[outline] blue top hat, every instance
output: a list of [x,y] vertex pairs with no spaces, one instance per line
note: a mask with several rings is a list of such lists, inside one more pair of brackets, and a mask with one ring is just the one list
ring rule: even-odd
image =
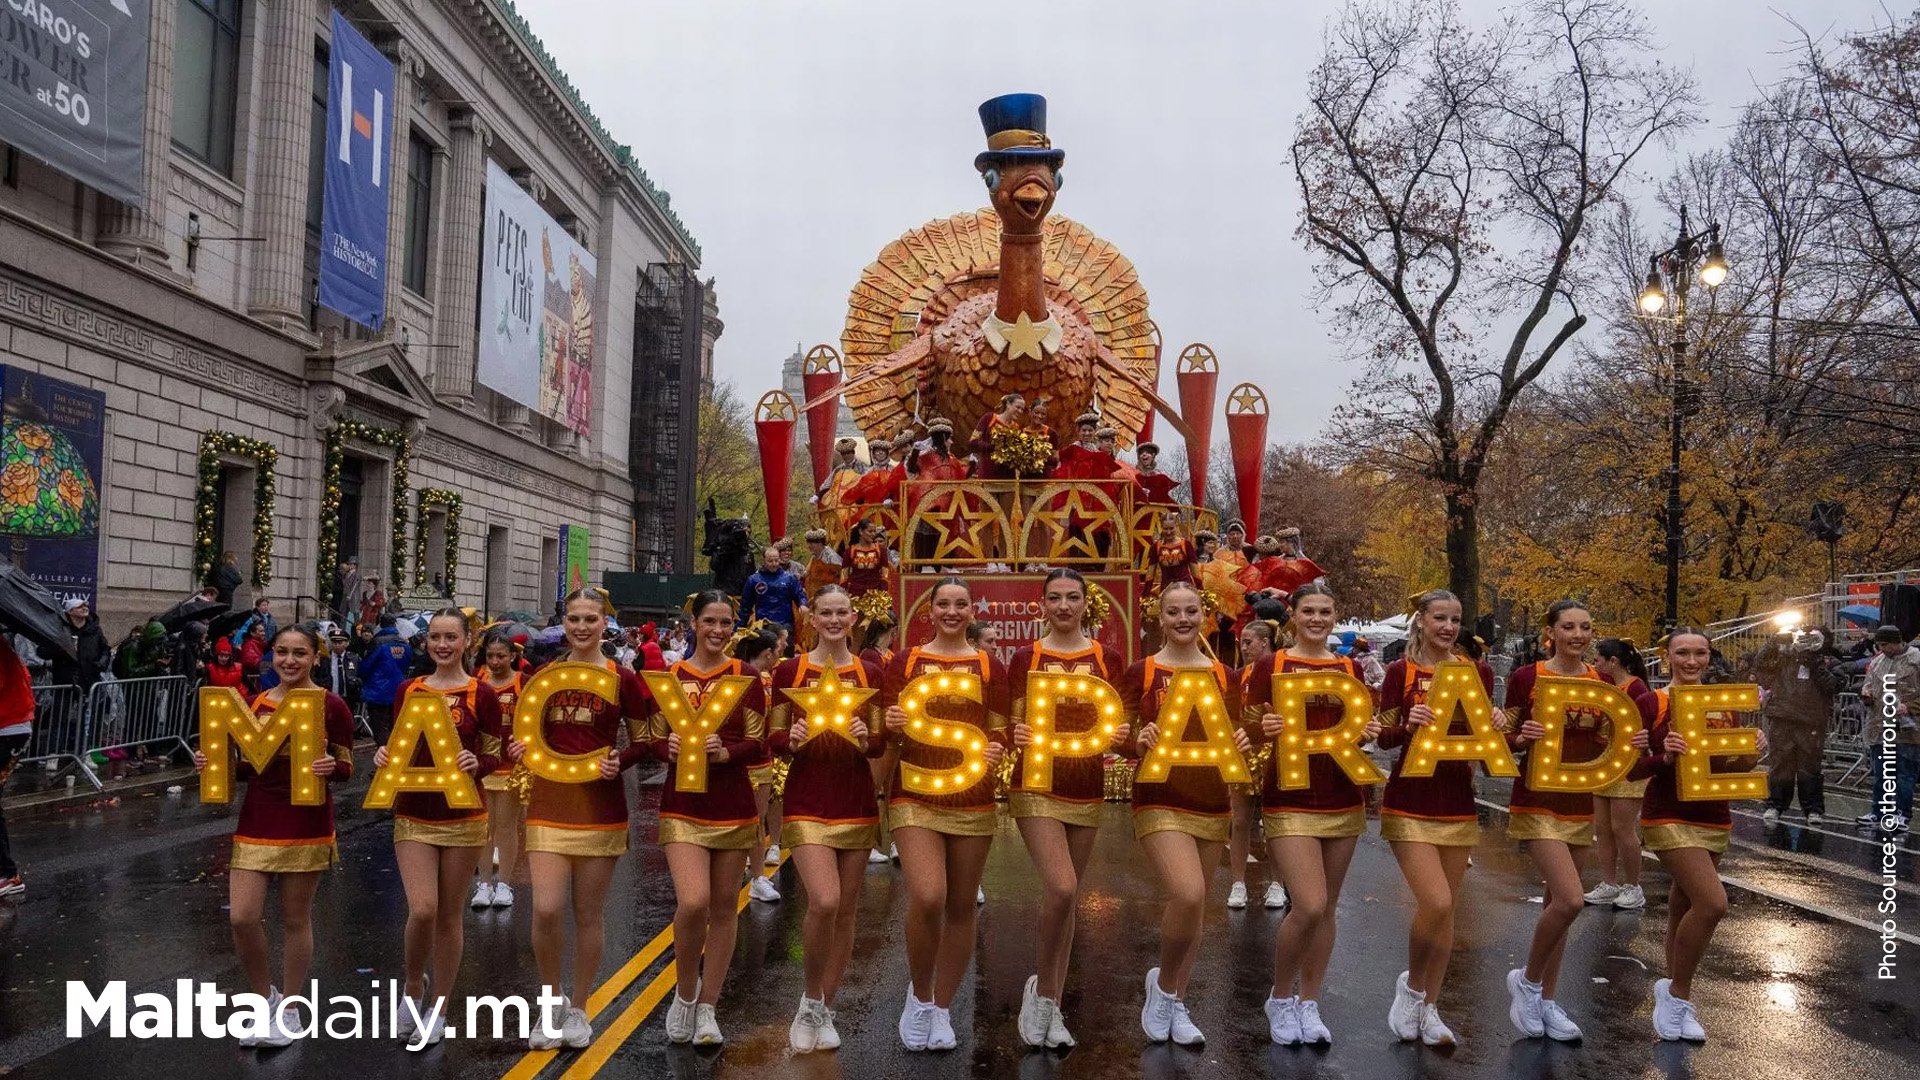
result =
[[988,142],[988,150],[976,156],[975,167],[980,171],[997,162],[1044,160],[1057,170],[1064,161],[1064,151],[1053,149],[1046,133],[1046,99],[1039,94],[1017,93],[999,96],[982,103],[978,110]]

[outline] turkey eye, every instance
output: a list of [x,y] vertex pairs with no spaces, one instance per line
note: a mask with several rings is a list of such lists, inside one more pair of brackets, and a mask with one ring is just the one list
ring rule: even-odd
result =
[[1063,175],[1061,171],[1057,169],[1052,171],[1052,175],[1053,185],[1056,192],[1060,190],[1063,185]]
[[991,191],[997,188],[999,181],[999,173],[997,169],[989,167],[983,174],[983,178],[986,188]]

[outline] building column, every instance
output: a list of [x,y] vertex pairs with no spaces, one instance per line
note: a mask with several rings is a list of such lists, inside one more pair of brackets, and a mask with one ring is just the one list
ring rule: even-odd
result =
[[308,333],[309,292],[304,277],[316,28],[315,0],[263,0],[255,6],[260,14],[261,121],[250,149],[257,165],[252,233],[264,237],[254,264],[250,314],[280,330]]
[[145,113],[145,148],[142,177],[143,202],[139,206],[103,196],[97,244],[101,249],[141,266],[164,271],[172,269],[164,229],[164,209],[170,175],[173,50],[177,4],[158,0],[152,6],[150,22],[148,90]]
[[384,309],[385,313],[384,336],[396,338],[400,330],[396,314],[401,310],[410,182],[413,81],[424,74],[424,63],[416,50],[403,38],[396,37],[381,43],[381,51],[395,64],[394,93],[396,116],[390,141],[389,237]]
[[437,337],[432,382],[435,395],[454,408],[471,408],[474,392],[482,201],[485,179],[485,148],[491,141],[491,132],[480,118],[471,112],[454,117],[446,180],[445,227],[442,237],[438,298],[435,313]]

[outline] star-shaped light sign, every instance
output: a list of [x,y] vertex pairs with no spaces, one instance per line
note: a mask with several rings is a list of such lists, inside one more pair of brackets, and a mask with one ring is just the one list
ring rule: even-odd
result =
[[835,667],[824,667],[818,681],[806,688],[783,688],[781,692],[791,699],[803,712],[807,726],[807,742],[823,733],[836,734],[863,751],[865,746],[853,737],[850,728],[860,709],[877,693],[877,689],[842,682]]

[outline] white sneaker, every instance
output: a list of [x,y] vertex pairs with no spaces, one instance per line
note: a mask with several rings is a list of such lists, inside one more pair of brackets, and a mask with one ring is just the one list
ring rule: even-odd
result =
[[1331,1044],[1331,1032],[1321,1019],[1317,1000],[1307,999],[1299,1002],[1298,1011],[1302,1042],[1308,1044]]
[[592,1041],[592,1029],[583,1008],[569,1005],[563,1016],[560,1041],[565,1047],[578,1049],[588,1047]]
[[718,1026],[714,1005],[702,1003],[694,1007],[695,1029],[693,1040],[695,1045],[708,1046],[721,1045],[725,1040]]
[[1248,902],[1248,892],[1244,882],[1233,882],[1226,903],[1228,908],[1234,910],[1244,909]]
[[1781,813],[1777,808],[1769,807],[1763,813],[1763,823],[1770,825],[1774,825],[1779,823],[1781,817]]
[[1815,812],[1806,813],[1806,824],[1810,826],[1815,826],[1823,824],[1824,817],[1821,813]]
[[[561,1043],[561,1035],[550,1036],[544,1033],[543,1015],[537,1011],[530,1026],[528,1045],[531,1050],[549,1050],[558,1048]],[[570,1000],[561,998],[555,1028],[564,1034],[565,1019],[571,1008]]]
[[776,866],[780,865],[781,859],[781,850],[777,841],[770,844],[766,852],[763,862],[765,866]]
[[824,1002],[803,996],[789,1029],[790,1047],[797,1053],[809,1053],[818,1046],[819,1027],[825,1015]]
[[496,882],[492,891],[492,906],[498,908],[512,907],[515,899],[512,888],[506,882]]
[[914,996],[911,985],[898,1025],[899,1038],[907,1050],[916,1052],[927,1050],[934,1009],[930,1003],[921,1001]]
[[490,907],[493,902],[493,886],[488,882],[483,880],[476,883],[469,904],[470,908],[478,910]]
[[1652,1021],[1657,1036],[1664,1041],[1686,1040],[1700,1042],[1706,1039],[1704,1029],[1699,1025],[1690,1001],[1672,996],[1670,979],[1662,978],[1654,983],[1655,999]]
[[1170,1037],[1174,1043],[1184,1046],[1197,1046],[1205,1044],[1205,1036],[1192,1021],[1183,1000],[1176,998],[1172,1000],[1170,1031]]
[[1869,812],[1862,814],[1855,819],[1856,826],[1864,828],[1870,828],[1876,826],[1879,820],[1878,814],[1870,810]]
[[1455,1033],[1441,1020],[1435,1005],[1423,1003],[1419,1028],[1421,1040],[1425,1045],[1437,1047],[1456,1045]]
[[1155,1042],[1166,1042],[1170,1036],[1174,998],[1159,987],[1160,968],[1154,967],[1147,972],[1145,979],[1146,999],[1141,1012],[1142,1028],[1149,1039]]
[[[268,998],[266,1012],[269,1019],[269,1030],[271,1030],[272,1021],[278,1014],[282,996],[276,988],[270,988],[270,994]],[[262,1034],[242,1035],[237,1038],[238,1045],[244,1048],[253,1048],[262,1044]]]
[[1623,887],[1618,896],[1613,902],[1615,909],[1636,910],[1646,907],[1646,899],[1642,887],[1637,885]]
[[1888,831],[1895,834],[1905,833],[1910,829],[1910,822],[1909,818],[1905,816],[1895,815],[1892,820],[1892,826]]
[[1285,998],[1268,998],[1264,1007],[1268,1022],[1271,1041],[1279,1045],[1296,1045],[1303,1040],[1299,1012],[1299,1000],[1296,996]]
[[1545,1034],[1541,985],[1527,980],[1523,969],[1511,969],[1506,976],[1506,984],[1510,997],[1509,1017],[1514,1026],[1524,1037],[1537,1038]]
[[949,1009],[929,1006],[930,1011],[927,1049],[931,1051],[945,1051],[954,1049],[957,1045],[957,1038],[953,1028]]
[[1397,976],[1395,997],[1389,1011],[1388,1024],[1391,1032],[1402,1041],[1413,1041],[1420,1036],[1421,1019],[1425,1001],[1424,993],[1412,991],[1408,984],[1408,973],[1404,971]]
[[1603,881],[1584,895],[1584,903],[1591,905],[1605,905],[1613,903],[1623,890],[1621,886]]
[[[411,999],[403,999],[397,1012],[393,1036],[404,1041],[410,1041],[417,1028],[414,1008],[410,1006],[418,1007],[418,1002]],[[422,1007],[419,1012],[424,1015],[425,1011]]]
[[670,1043],[685,1044],[692,1041],[695,1031],[695,1003],[681,999],[676,991],[665,1018],[665,1028]]
[[1555,1001],[1543,999],[1541,1014],[1546,1035],[1556,1041],[1567,1042],[1581,1041],[1583,1034],[1581,1030]]
[[288,1046],[295,1040],[289,1028],[298,1024],[298,1019],[292,1006],[281,998],[276,991],[273,1006],[270,1010],[270,1022],[268,1031],[260,1036],[256,1045],[261,1048],[276,1048]]
[[781,895],[769,877],[755,875],[749,887],[749,894],[752,899],[765,902],[776,902],[781,899]]
[[1050,1005],[1049,1014],[1049,1024],[1047,1038],[1047,1046],[1051,1048],[1069,1048],[1078,1045],[1064,1024],[1064,1015],[1057,1002],[1048,999]]
[[987,902],[987,898],[983,886],[977,887],[976,894],[976,906],[983,905]]
[[1017,1030],[1023,1042],[1030,1047],[1040,1047],[1045,1045],[1050,1024],[1046,1006],[1051,1004],[1050,1000],[1037,995],[1037,974],[1028,978],[1024,985],[1021,1005],[1017,1021]]
[[869,865],[875,865],[887,863],[890,859],[889,855],[876,848],[870,851],[868,858]]
[[1289,901],[1287,892],[1283,885],[1278,882],[1270,882],[1265,893],[1264,906],[1268,909],[1280,909],[1286,907]]
[[818,1024],[815,1046],[820,1050],[837,1050],[842,1042],[834,1023],[835,1013],[822,1005],[822,1017]]
[[446,1025],[445,1016],[444,1011],[429,1018],[422,1039],[412,1045],[412,1049],[423,1050],[428,1046],[439,1043],[445,1037]]

